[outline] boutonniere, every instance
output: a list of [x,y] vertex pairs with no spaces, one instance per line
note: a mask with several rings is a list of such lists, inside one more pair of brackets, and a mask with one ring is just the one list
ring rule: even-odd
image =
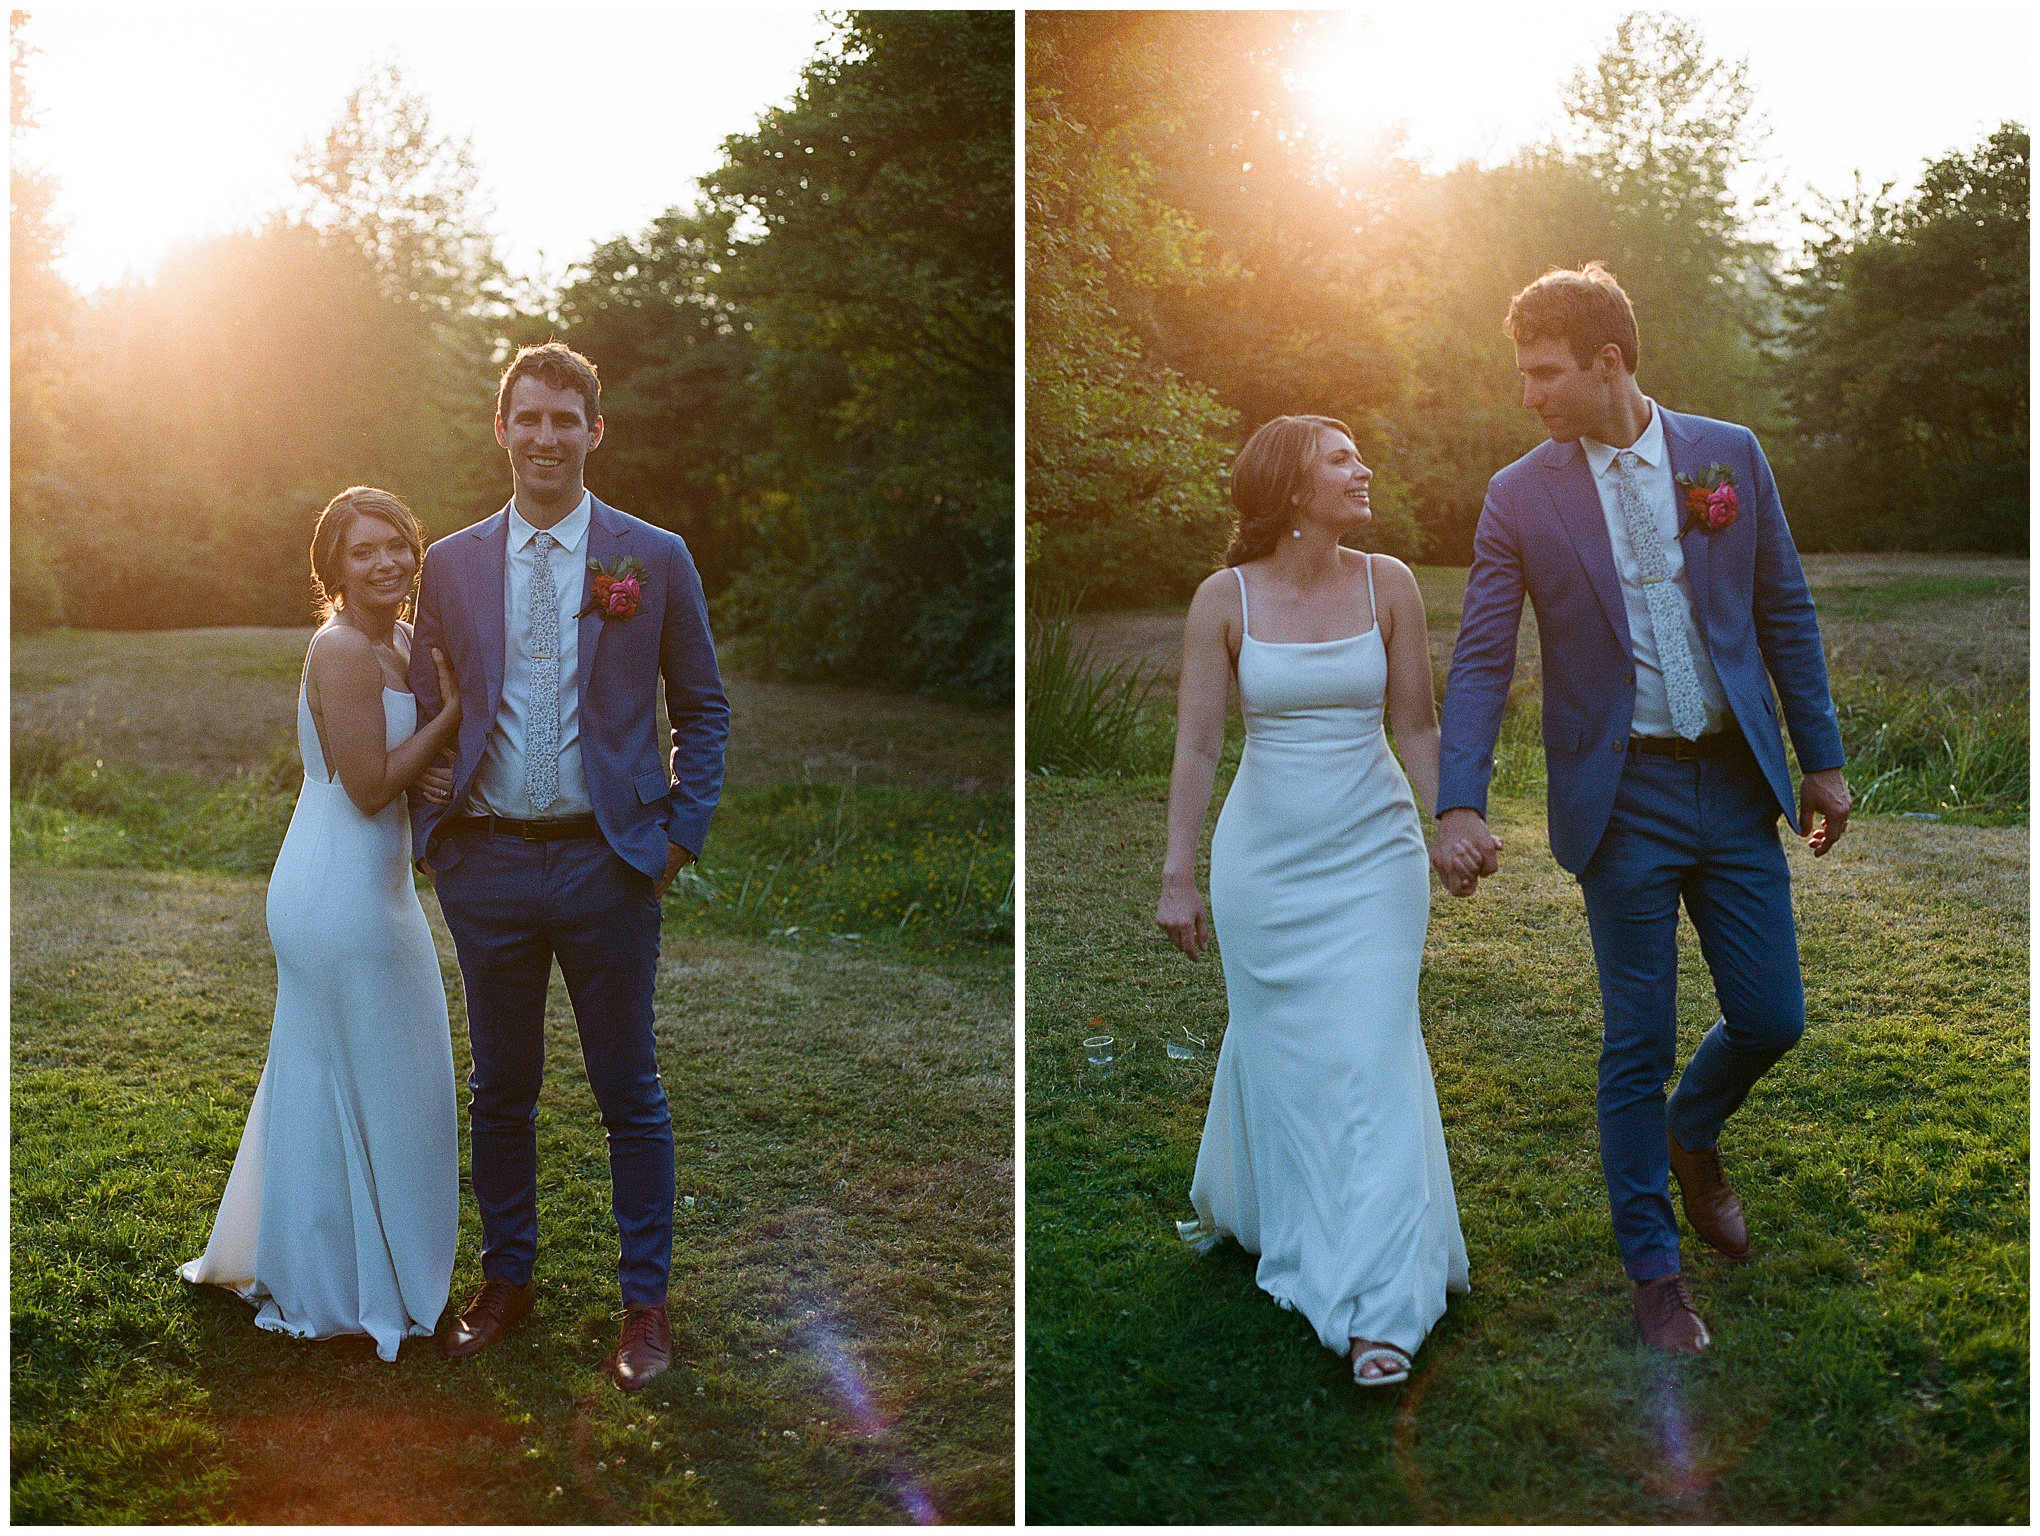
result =
[[1698,479],[1685,474],[1676,475],[1676,483],[1684,492],[1683,498],[1687,516],[1679,531],[1680,538],[1697,525],[1711,535],[1726,529],[1736,520],[1739,505],[1734,474],[1728,466],[1711,462]]
[[618,558],[607,566],[593,558],[587,563],[591,574],[591,594],[588,604],[577,617],[598,611],[606,622],[612,619],[627,620],[636,612],[642,593],[643,563],[635,557],[626,555]]

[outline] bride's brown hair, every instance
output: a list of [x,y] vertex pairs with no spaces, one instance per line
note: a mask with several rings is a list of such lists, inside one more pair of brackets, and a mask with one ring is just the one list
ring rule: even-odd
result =
[[414,556],[413,588],[400,611],[400,618],[409,616],[424,558],[423,527],[403,502],[393,494],[371,486],[353,486],[337,495],[328,503],[315,524],[310,548],[312,605],[315,616],[322,623],[345,603],[340,584],[341,547],[358,518],[365,515],[382,520],[404,537]]
[[1292,497],[1303,488],[1317,457],[1320,430],[1330,428],[1351,438],[1351,430],[1340,420],[1313,414],[1275,417],[1254,432],[1236,457],[1231,472],[1230,493],[1237,517],[1223,564],[1231,567],[1267,556],[1295,519]]

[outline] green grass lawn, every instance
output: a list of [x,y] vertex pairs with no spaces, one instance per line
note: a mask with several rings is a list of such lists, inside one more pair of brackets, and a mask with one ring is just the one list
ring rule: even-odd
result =
[[[660,1059],[674,1116],[680,1186],[672,1299],[679,1368],[628,1398],[599,1373],[620,1319],[604,1147],[562,987],[554,980],[541,1111],[540,1298],[535,1316],[495,1351],[455,1366],[418,1340],[385,1366],[365,1339],[309,1344],[256,1330],[240,1300],[178,1281],[173,1267],[202,1249],[265,1055],[275,976],[263,921],[264,879],[296,782],[266,757],[274,731],[239,715],[227,723],[248,744],[222,775],[167,733],[129,733],[117,762],[17,753],[14,798],[12,1084],[13,1513],[16,1520],[487,1523],[1009,1521],[1012,1513],[1012,1130],[1010,805],[986,767],[1000,721],[890,697],[886,706],[918,732],[875,783],[829,785],[833,752],[883,757],[876,731],[836,733],[819,689],[802,740],[801,690],[780,690],[751,718],[737,712],[732,788],[697,886],[670,899],[657,992]],[[244,632],[217,632],[218,661],[287,696],[292,676]],[[456,1074],[466,1073],[465,1021],[450,938],[426,897],[452,1002]],[[453,1305],[479,1284],[477,1220],[465,1203]],[[127,667],[158,637],[97,637],[73,676],[113,657]],[[775,860],[780,883],[740,905],[745,873]],[[58,709],[28,725],[48,742],[70,724]],[[203,637],[169,646],[200,677]],[[61,674],[17,643],[16,666]]]
[[[1170,949],[1151,923],[1163,853],[1165,779],[1032,779],[1027,798],[1027,1517],[1036,1522],[2023,1523],[2028,1517],[2028,843],[2023,756],[2000,805],[1929,820],[1867,815],[1824,861],[1788,839],[1808,999],[1808,1032],[1732,1119],[1722,1147],[1758,1244],[1750,1263],[1733,1267],[1687,1234],[1684,1262],[1716,1346],[1697,1360],[1662,1357],[1638,1345],[1599,1174],[1594,1109],[1600,999],[1578,887],[1549,857],[1533,731],[1515,753],[1492,815],[1506,842],[1503,873],[1465,903],[1435,890],[1421,1001],[1471,1266],[1472,1294],[1454,1298],[1405,1387],[1364,1392],[1300,1317],[1282,1311],[1254,1285],[1252,1257],[1229,1242],[1199,1258],[1177,1241],[1227,1011],[1218,956],[1193,964]],[[1981,674],[1995,699],[2023,665],[2024,617],[1983,638],[1957,619],[2012,600],[1999,582],[1926,578],[1893,561],[1902,590],[1838,615],[1829,644],[1899,634],[1910,694]],[[1681,926],[1680,1062],[1715,1017],[1711,989],[1689,926]],[[1457,589],[1425,571],[1435,648],[1450,652]],[[1085,1064],[1082,1037],[1104,1031],[1134,1049],[1102,1076]],[[1188,1063],[1169,1059],[1160,1042],[1187,1028],[1211,1049]],[[1879,680],[1844,672],[1839,684],[1867,700]],[[1237,717],[1212,816],[1237,758]],[[1148,640],[1131,622],[1114,660]]]
[[[1165,786],[1154,781],[1040,785],[1028,799],[1028,1518],[1048,1522],[1765,1522],[2024,1521],[2026,1512],[2028,1183],[2025,830],[1860,821],[1828,860],[1792,856],[1810,1005],[1806,1040],[1760,1083],[1723,1142],[1759,1246],[1751,1264],[1730,1267],[1688,1236],[1685,1259],[1717,1346],[1701,1360],[1672,1362],[1636,1345],[1599,1174],[1593,1113],[1599,995],[1576,889],[1544,852],[1539,806],[1498,802],[1506,871],[1466,904],[1436,896],[1422,1003],[1471,1263],[1473,1293],[1454,1300],[1405,1389],[1363,1394],[1300,1317],[1280,1311],[1254,1286],[1252,1258],[1229,1243],[1199,1259],[1177,1242],[1225,1010],[1220,968],[1177,957],[1150,927]],[[1682,1061],[1715,1014],[1689,930],[1680,1005]],[[1084,1064],[1081,1037],[1103,1030],[1137,1046],[1102,1079]],[[1159,1043],[1185,1025],[1214,1052],[1180,1064]]]

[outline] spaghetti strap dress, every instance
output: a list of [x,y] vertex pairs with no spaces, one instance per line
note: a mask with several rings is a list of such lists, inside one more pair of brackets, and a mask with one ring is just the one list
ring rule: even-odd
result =
[[[457,1235],[459,1187],[457,1115],[447,1000],[435,946],[412,880],[407,799],[400,794],[373,817],[363,815],[327,768],[301,684],[297,734],[306,776],[267,891],[267,921],[277,963],[278,989],[268,1056],[205,1253],[179,1269],[184,1280],[229,1288],[256,1307],[256,1326],[305,1339],[367,1334],[383,1360],[394,1361],[404,1337],[430,1337],[448,1298]],[[410,693],[385,688],[386,741],[393,749],[416,729],[416,702]]]
[[1429,916],[1430,868],[1414,796],[1382,729],[1388,670],[1377,609],[1368,632],[1328,642],[1265,643],[1251,637],[1245,576],[1238,571],[1244,631],[1237,665],[1247,742],[1213,837],[1209,891],[1230,1009],[1191,1189],[1200,1234],[1230,1235],[1259,1257],[1256,1282],[1282,1305],[1304,1314],[1326,1347],[1344,1354],[1355,1337],[1415,1351],[1445,1309],[1447,1295],[1468,1289],[1468,1271],[1436,1093],[1418,1011],[1418,981]]

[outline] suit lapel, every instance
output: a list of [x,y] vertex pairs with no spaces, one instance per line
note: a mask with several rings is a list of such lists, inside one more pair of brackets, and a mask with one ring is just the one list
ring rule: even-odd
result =
[[1684,493],[1676,481],[1680,474],[1697,477],[1707,466],[1695,435],[1684,420],[1658,406],[1663,424],[1679,521],[1687,530],[1680,539],[1688,590],[1693,606],[1696,626],[1703,637],[1708,634],[1707,615],[1711,552],[1709,535],[1696,519],[1688,520],[1684,505]]
[[1547,445],[1547,467],[1554,472],[1549,494],[1559,522],[1568,537],[1615,637],[1627,649],[1630,644],[1627,614],[1608,530],[1590,465],[1582,448],[1576,443]]
[[[582,612],[577,631],[578,660],[577,683],[580,710],[585,720],[589,685],[606,625],[602,616],[588,607],[592,598],[592,571],[587,569],[584,560]],[[598,499],[592,498],[587,545],[587,561],[599,561],[606,565],[628,551],[620,522],[615,513]]]
[[508,508],[474,527],[473,536],[484,545],[481,557],[471,568],[467,604],[484,664],[487,707],[483,719],[493,721],[500,706],[504,679],[506,641],[504,620],[507,560]]

